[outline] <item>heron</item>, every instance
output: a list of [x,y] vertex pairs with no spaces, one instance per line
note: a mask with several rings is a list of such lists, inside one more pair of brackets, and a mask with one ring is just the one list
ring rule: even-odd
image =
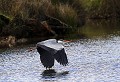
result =
[[68,64],[68,61],[66,53],[64,47],[61,43],[62,42],[55,39],[49,39],[44,41],[38,42],[36,46],[37,46],[37,50],[40,55],[40,59],[42,64],[43,64],[44,67],[46,67],[46,69],[49,69],[53,67],[54,66],[54,62],[55,60],[62,65],[65,66]]

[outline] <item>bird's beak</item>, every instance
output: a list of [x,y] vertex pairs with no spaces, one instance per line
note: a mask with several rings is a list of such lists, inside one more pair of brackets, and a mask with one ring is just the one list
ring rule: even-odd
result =
[[58,40],[58,43],[67,43],[71,42],[71,40]]
[[63,40],[63,42],[67,42],[65,43],[71,42],[71,40]]

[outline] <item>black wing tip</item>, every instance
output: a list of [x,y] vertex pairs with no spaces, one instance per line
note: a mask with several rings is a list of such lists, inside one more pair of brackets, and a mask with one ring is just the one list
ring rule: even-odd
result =
[[59,65],[67,66],[69,64],[67,60],[67,62],[57,62],[61,64]]
[[68,65],[68,61],[67,56],[65,52],[64,48],[60,50],[55,54],[55,59],[56,59],[59,64],[60,62],[60,65],[67,66]]
[[67,64],[61,64],[64,66],[68,66],[68,62]]

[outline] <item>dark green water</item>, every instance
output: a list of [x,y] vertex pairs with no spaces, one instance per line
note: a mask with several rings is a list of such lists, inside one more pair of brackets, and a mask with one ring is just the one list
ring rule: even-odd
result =
[[120,23],[118,22],[106,21],[100,20],[102,21],[95,21],[93,22],[89,21],[82,27],[74,34],[67,36],[64,37],[64,39],[72,39],[73,41],[69,43],[65,44],[64,44],[67,55],[69,61],[69,65],[65,67],[56,62],[54,68],[56,72],[57,73],[53,75],[49,74],[45,75],[45,69],[41,63],[39,58],[40,56],[35,48],[35,44],[31,45],[24,46],[20,46],[15,48],[2,50],[0,53],[0,82],[120,82]]
[[68,39],[71,38],[75,39],[90,38],[92,39],[97,38],[106,38],[113,35],[119,36],[120,34],[120,21],[118,20],[105,20],[101,19],[103,20],[89,20],[85,22],[87,23],[83,26],[79,28],[78,27],[76,31],[75,32],[75,33],[69,35]]

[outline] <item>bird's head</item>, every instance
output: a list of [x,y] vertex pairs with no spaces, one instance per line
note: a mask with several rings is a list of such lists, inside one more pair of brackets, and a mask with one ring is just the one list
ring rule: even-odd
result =
[[57,39],[57,42],[62,44],[67,43],[72,41],[68,40],[59,39],[58,41]]

